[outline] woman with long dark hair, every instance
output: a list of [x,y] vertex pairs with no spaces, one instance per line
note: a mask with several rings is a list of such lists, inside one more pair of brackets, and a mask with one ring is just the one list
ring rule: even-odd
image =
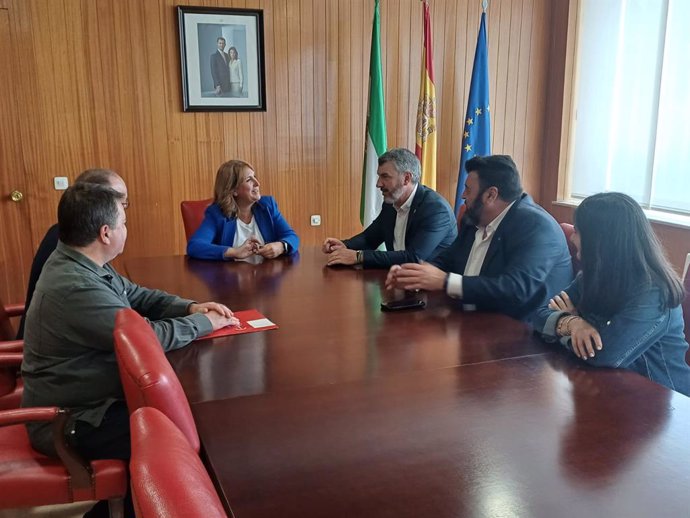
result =
[[632,370],[685,395],[690,395],[690,366],[684,361],[688,345],[685,339],[681,304],[684,294],[682,283],[666,259],[661,246],[640,206],[626,194],[610,192],[593,195],[583,200],[575,212],[575,231],[571,239],[577,248],[582,270],[568,288],[550,300],[548,307],[541,310],[537,324],[546,340],[556,340],[581,359],[594,366],[621,368]]

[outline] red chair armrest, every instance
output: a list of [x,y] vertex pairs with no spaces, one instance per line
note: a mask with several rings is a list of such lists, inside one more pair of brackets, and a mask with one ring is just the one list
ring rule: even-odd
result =
[[14,352],[8,353],[0,352],[0,368],[16,368],[18,369],[21,365],[23,357],[23,354]]
[[93,487],[93,474],[91,466],[68,444],[65,438],[65,429],[69,416],[69,411],[55,407],[34,407],[0,411],[0,426],[20,425],[29,422],[53,422],[53,429],[54,445],[57,453],[71,477],[73,488],[86,489]]
[[0,352],[5,353],[12,353],[16,352],[20,353],[23,352],[24,342],[23,340],[10,340],[6,341],[0,341]]
[[9,317],[14,317],[23,315],[25,311],[25,303],[15,303],[13,304],[8,304],[4,305],[4,309]]
[[28,423],[26,422],[50,422],[55,420],[61,411],[58,407],[35,407],[33,408],[24,408],[0,411],[0,426],[9,426]]

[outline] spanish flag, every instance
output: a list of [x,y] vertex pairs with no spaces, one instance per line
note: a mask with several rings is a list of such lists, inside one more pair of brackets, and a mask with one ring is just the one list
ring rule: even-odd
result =
[[424,28],[420,92],[417,112],[415,153],[421,162],[422,176],[421,182],[432,189],[436,189],[436,100],[433,71],[432,48],[432,39],[428,0],[423,0],[423,10]]

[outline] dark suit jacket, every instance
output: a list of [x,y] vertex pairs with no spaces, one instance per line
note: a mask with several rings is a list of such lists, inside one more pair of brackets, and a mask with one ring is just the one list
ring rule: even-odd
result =
[[225,57],[225,61],[219,51],[215,51],[210,58],[210,62],[211,72],[214,84],[214,88],[220,86],[222,92],[229,92],[230,88],[230,78],[227,54],[223,53]]
[[[361,233],[343,242],[350,249],[363,250],[363,266],[373,268],[386,268],[396,264],[431,260],[450,246],[457,235],[457,223],[453,212],[448,202],[433,190],[419,184],[410,208],[405,237],[405,250],[394,252],[394,232],[397,213],[393,205],[385,203],[376,219]],[[376,251],[383,242],[389,251]]]
[[17,336],[17,339],[23,339],[26,314],[28,311],[30,303],[32,299],[36,284],[43,269],[44,264],[55,249],[56,249],[59,238],[59,229],[57,224],[53,224],[49,229],[40,244],[32,263],[27,292],[25,300],[25,312],[21,318]]
[[[527,194],[523,194],[511,208],[495,232],[478,276],[462,276],[463,303],[476,305],[479,310],[495,311],[523,320],[530,320],[531,315],[551,298],[569,285],[573,277],[571,258],[563,232],[555,220]],[[464,219],[460,229],[459,236],[451,246],[432,263],[447,272],[463,274],[476,235],[476,226],[470,224]]]

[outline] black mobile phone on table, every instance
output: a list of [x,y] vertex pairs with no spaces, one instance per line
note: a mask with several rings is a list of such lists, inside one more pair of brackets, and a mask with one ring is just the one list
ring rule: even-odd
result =
[[404,297],[396,300],[385,301],[381,303],[381,311],[392,311],[412,309],[421,309],[426,307],[426,301],[422,294],[415,292],[406,292]]

